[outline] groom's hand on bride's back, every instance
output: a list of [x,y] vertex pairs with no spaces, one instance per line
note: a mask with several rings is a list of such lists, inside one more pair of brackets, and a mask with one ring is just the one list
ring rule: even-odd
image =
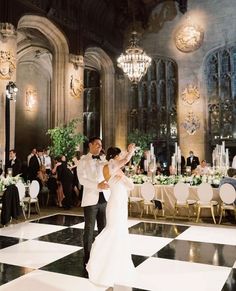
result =
[[98,189],[106,190],[109,189],[109,186],[106,180],[104,180],[98,184]]

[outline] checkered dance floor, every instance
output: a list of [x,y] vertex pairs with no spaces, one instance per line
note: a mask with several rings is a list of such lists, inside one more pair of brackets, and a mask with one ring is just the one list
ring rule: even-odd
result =
[[[236,291],[236,228],[232,227],[208,226],[191,226],[159,222],[148,222],[130,219],[129,221],[130,243],[132,247],[132,257],[137,270],[137,277],[131,282],[117,282],[114,291],[141,290],[172,291]],[[104,290],[104,288],[98,287],[89,282],[84,273],[83,266],[83,248],[82,241],[84,216],[57,214],[35,221],[20,223],[0,229],[0,290],[19,291],[51,291],[69,290],[77,291]]]

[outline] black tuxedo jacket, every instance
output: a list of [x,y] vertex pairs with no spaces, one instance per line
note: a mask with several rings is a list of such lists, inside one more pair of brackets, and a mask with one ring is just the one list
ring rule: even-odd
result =
[[192,161],[191,163],[191,157],[188,157],[187,160],[187,166],[191,166],[191,170],[192,170],[196,169],[199,164],[200,164],[199,162],[199,158],[197,156],[193,156]]
[[40,166],[40,164],[36,155],[33,155],[30,159],[29,163],[28,174],[29,180],[31,180],[31,181],[36,179],[37,178],[37,174],[39,170]]
[[9,161],[6,167],[6,171],[8,168],[12,168],[12,175],[13,177],[17,175],[22,173],[21,169],[22,165],[20,160],[17,157],[14,161],[13,165],[12,163],[12,160]]

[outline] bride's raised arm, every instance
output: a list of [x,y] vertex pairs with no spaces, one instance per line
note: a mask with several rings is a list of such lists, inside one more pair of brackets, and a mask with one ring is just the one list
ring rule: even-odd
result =
[[127,151],[124,156],[125,157],[119,160],[114,160],[112,164],[112,171],[114,172],[121,168],[126,164],[129,162],[133,155],[135,151],[135,144],[131,143],[133,144],[128,145],[128,147]]

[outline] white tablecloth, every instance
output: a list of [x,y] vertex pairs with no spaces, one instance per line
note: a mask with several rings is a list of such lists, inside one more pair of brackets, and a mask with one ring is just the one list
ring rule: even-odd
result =
[[[174,196],[174,190],[173,192],[174,186],[172,185],[155,185],[155,199],[160,199],[164,201],[166,215],[173,215],[175,202],[176,200]],[[188,199],[198,200],[197,191],[197,186],[189,186],[189,197]],[[140,188],[141,190],[141,184],[135,184],[135,189],[130,192],[130,196],[141,197]],[[221,201],[219,195],[219,188],[213,188],[213,200],[215,200],[219,202]],[[211,212],[206,209],[202,210],[202,216],[211,216]],[[184,215],[187,215],[186,209],[185,211],[183,208],[183,212],[180,212]]]

